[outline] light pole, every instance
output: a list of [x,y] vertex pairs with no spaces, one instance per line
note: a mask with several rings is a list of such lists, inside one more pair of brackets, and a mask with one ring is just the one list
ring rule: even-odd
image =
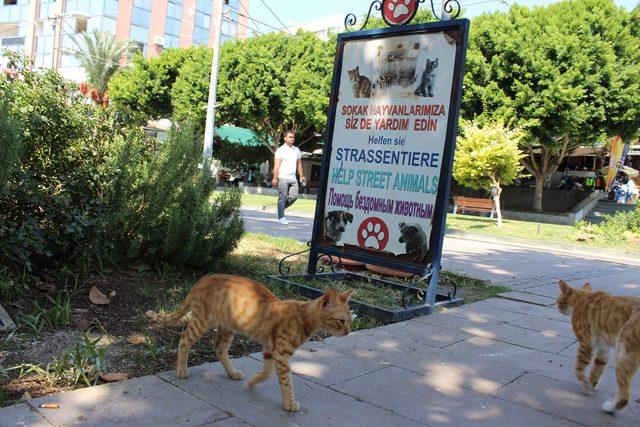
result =
[[224,0],[215,0],[214,8],[215,18],[215,22],[214,31],[216,32],[214,40],[213,53],[207,108],[203,152],[203,161],[205,162],[212,157],[212,151],[215,126],[215,112],[218,66],[221,33],[222,17],[222,9]]

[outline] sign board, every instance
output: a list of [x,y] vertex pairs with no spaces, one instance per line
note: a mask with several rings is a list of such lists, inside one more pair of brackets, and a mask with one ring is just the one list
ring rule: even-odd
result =
[[340,34],[337,40],[337,49],[312,244],[309,272],[315,271],[315,253],[334,255],[401,270],[423,276],[439,263],[441,254],[461,96],[469,23],[466,19]]

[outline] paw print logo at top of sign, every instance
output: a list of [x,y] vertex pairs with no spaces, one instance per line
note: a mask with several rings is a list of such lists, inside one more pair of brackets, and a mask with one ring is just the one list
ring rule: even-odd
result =
[[369,217],[360,224],[357,234],[359,246],[364,248],[378,250],[384,250],[389,241],[389,231],[388,227],[384,221],[377,217]]
[[417,11],[418,1],[416,0],[384,0],[383,7],[383,17],[386,23],[390,25],[402,25],[408,23],[413,17]]

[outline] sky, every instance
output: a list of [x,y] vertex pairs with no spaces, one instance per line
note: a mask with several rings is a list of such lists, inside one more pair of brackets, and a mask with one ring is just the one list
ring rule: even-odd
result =
[[[304,1],[296,0],[250,0],[250,14],[253,18],[266,24],[254,23],[261,32],[273,31],[268,27],[282,28],[284,24],[290,26],[304,23],[322,17],[336,14],[345,15],[352,12],[358,16],[365,15],[372,0],[308,0]],[[459,0],[465,11],[466,17],[471,18],[485,12],[498,11],[496,10],[506,11],[509,7],[496,0]],[[504,0],[509,4],[517,3],[525,6],[546,5],[553,3],[558,0]],[[640,0],[615,0],[616,4],[630,10],[638,4]],[[437,11],[440,7],[441,0],[433,0]],[[429,2],[421,4],[421,8],[430,7]],[[272,10],[273,14],[268,9],[265,4]]]

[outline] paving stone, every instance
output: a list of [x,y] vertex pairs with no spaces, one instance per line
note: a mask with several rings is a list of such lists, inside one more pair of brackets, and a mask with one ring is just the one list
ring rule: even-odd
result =
[[478,394],[463,388],[438,390],[429,384],[427,377],[395,367],[384,369],[331,387],[341,392],[431,426],[445,425],[450,426],[530,426],[534,427],[566,425],[574,425],[558,417],[554,417],[528,408],[486,395]]
[[414,321],[447,328],[460,330],[461,328],[471,326],[483,327],[489,324],[507,323],[527,316],[528,315],[511,312],[504,310],[500,311],[491,309],[476,309],[473,304],[469,304],[442,311],[436,314],[423,316],[413,319]]
[[471,336],[462,332],[411,321],[407,321],[379,328],[359,331],[352,333],[345,337],[331,337],[325,340],[325,344],[347,351],[361,359],[386,360],[392,354],[418,348],[438,348],[461,341]]
[[0,427],[28,426],[31,427],[49,427],[52,425],[29,405],[25,403],[15,405],[4,408],[0,408]]
[[[573,338],[559,335],[552,331],[545,331],[543,332],[511,325],[507,323],[491,323],[481,324],[468,322],[463,319],[459,319],[455,322],[451,322],[450,326],[468,334],[514,344],[526,347],[555,353],[561,351],[576,340]],[[420,322],[430,322],[430,319],[424,319]]]
[[[181,388],[250,424],[262,426],[281,426],[285,425],[310,426],[344,426],[346,421],[351,426],[391,425],[396,426],[415,426],[421,425],[405,417],[360,401],[294,375],[293,379],[295,395],[301,406],[300,413],[288,413],[282,409],[281,397],[277,380],[275,376],[251,389],[246,386],[246,381],[233,381],[227,377],[222,366],[218,362],[190,368],[190,377],[184,380],[177,379],[172,371],[158,375]],[[233,359],[234,365],[245,373],[247,379],[261,369],[261,364],[251,358]]]
[[[340,382],[383,368],[385,366],[373,359],[366,359],[354,357],[354,355],[342,349],[331,346],[322,341],[313,341],[307,343],[296,351],[291,359],[291,367],[293,372],[302,377],[314,382],[325,386]],[[253,357],[262,363],[262,357],[261,353],[256,353]]]
[[563,356],[574,357],[576,356],[579,345],[578,341],[576,340],[572,345],[566,348],[559,352],[557,353]]
[[587,396],[581,393],[578,384],[559,380],[555,380],[532,373],[528,373],[497,392],[495,396],[505,400],[524,405],[533,409],[555,415],[587,426],[627,426],[638,425],[638,419],[640,415],[640,404],[632,401],[625,410],[621,411],[615,416],[605,414],[601,409],[602,402],[611,398],[607,393],[597,392],[592,396]]
[[538,331],[550,337],[561,336],[571,338],[575,338],[571,323],[557,320],[532,316],[526,316],[509,322],[510,325],[524,328]]
[[[458,358],[462,360],[473,360],[478,364],[487,363],[498,366],[508,366],[551,378],[563,380],[572,383],[576,382],[574,371],[575,353],[565,356],[558,355],[479,337],[475,337],[465,341],[446,348],[442,350],[444,357]],[[611,359],[601,380],[599,388],[613,394],[617,388],[615,377],[615,361]],[[633,385],[634,390],[640,390],[640,374],[634,378]]]
[[127,381],[103,385],[35,399],[29,403],[38,408],[42,403],[57,403],[60,409],[37,409],[53,425],[69,425],[79,423],[86,426],[138,426],[181,425],[188,426],[199,425],[228,417],[229,415],[155,376],[147,376]]
[[570,323],[571,322],[571,318],[562,314],[555,308],[549,308],[536,305],[496,298],[491,298],[486,300],[481,301],[473,304],[478,309],[490,308],[496,310],[504,310],[517,313],[563,321]]
[[235,417],[231,417],[216,421],[211,423],[203,424],[202,427],[206,426],[219,427],[251,427],[251,425]]
[[442,349],[421,347],[413,349],[406,349],[400,352],[388,353],[385,358],[381,359],[381,364],[390,364],[423,375],[427,384],[437,390],[453,392],[462,387],[472,390],[478,393],[491,394],[526,372],[523,368],[496,365],[493,361],[472,358],[462,358],[453,352]]
[[538,295],[526,292],[520,291],[513,291],[500,294],[496,297],[500,298],[517,301],[549,307],[553,306],[556,302],[556,298]]

